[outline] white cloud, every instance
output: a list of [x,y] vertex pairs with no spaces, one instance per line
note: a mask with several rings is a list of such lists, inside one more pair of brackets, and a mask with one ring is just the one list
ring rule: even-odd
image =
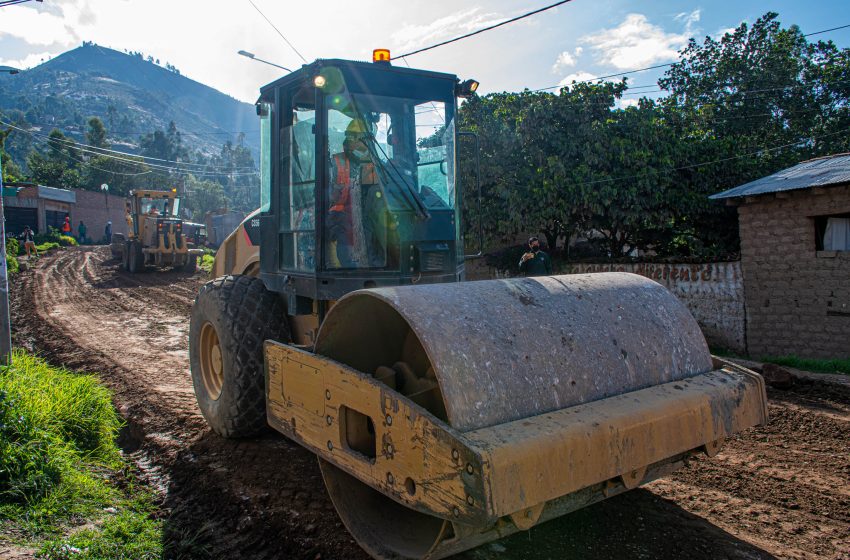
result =
[[560,53],[553,67],[553,73],[563,68],[568,68],[576,65],[576,61],[572,54],[568,51],[564,51]]
[[503,21],[505,17],[496,13],[482,13],[480,7],[474,7],[469,9],[460,11],[437,19],[428,24],[404,24],[395,32],[391,36],[398,49],[404,52],[421,47],[450,38],[456,35],[464,34]]
[[686,29],[690,29],[694,24],[700,21],[701,10],[697,9],[689,13],[687,12],[682,12],[678,14],[674,17],[674,20],[684,22],[686,26]]
[[700,10],[678,14],[674,19],[685,24],[683,33],[668,33],[660,26],[650,23],[644,14],[629,14],[619,26],[582,37],[581,42],[590,46],[597,55],[599,63],[610,64],[621,70],[630,70],[657,63],[677,59],[679,50],[684,46],[695,31],[694,25],[700,20]]
[[60,8],[61,13],[57,14],[46,11],[42,11],[22,5],[13,5],[3,9],[3,16],[0,20],[0,37],[9,36],[22,40],[28,44],[41,46],[58,45],[67,46],[79,42],[79,38],[69,24],[69,20],[72,12],[76,11],[76,7],[65,5]]
[[9,66],[14,68],[23,69],[31,68],[49,60],[53,56],[57,53],[45,52],[40,53],[31,53],[20,59],[10,59],[0,58],[0,66]]
[[721,40],[724,35],[728,34],[732,34],[736,31],[736,27],[727,27],[725,28],[721,28],[716,31],[712,36],[715,40]]
[[569,74],[565,77],[559,82],[559,86],[568,86],[575,82],[582,82],[595,80],[597,77],[596,75],[589,73],[585,71],[580,71],[578,72]]
[[637,107],[639,103],[639,99],[631,98],[622,98],[615,101],[615,106],[624,109],[628,107]]

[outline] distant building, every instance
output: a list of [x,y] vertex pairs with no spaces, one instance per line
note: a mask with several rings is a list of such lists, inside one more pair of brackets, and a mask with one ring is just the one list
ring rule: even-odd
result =
[[80,221],[84,222],[89,230],[87,236],[95,242],[101,242],[107,220],[112,221],[114,233],[126,233],[127,227],[125,219],[125,201],[123,197],[79,189],[62,189],[26,183],[12,183],[4,186],[3,199],[7,231],[9,235],[19,235],[27,225],[37,233],[45,233],[49,227],[60,228],[66,216],[69,216],[75,236]]
[[774,174],[711,196],[738,205],[741,246],[741,259],[746,307],[746,345],[752,357],[791,355],[815,358],[850,358],[850,154],[840,154],[807,161]]

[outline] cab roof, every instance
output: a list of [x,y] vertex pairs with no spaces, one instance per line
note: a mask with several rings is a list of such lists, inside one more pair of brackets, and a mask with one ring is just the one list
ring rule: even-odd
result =
[[149,198],[177,198],[177,194],[175,190],[169,190],[165,191],[157,190],[136,189],[130,192],[130,196],[136,197]]
[[359,74],[365,76],[370,74],[373,76],[391,74],[407,77],[417,77],[448,80],[453,84],[459,83],[458,77],[453,74],[403,67],[393,65],[389,63],[377,63],[347,60],[343,59],[318,59],[311,63],[304,65],[299,69],[276,80],[260,88],[260,97],[257,101],[271,101],[273,97],[273,92],[277,88],[312,77],[325,67],[336,67],[355,75]]

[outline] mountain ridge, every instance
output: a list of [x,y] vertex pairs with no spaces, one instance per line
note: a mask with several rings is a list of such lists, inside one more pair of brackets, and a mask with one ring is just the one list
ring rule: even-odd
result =
[[[206,154],[217,153],[225,142],[242,143],[250,148],[256,161],[259,147],[259,125],[253,105],[243,102],[181,74],[173,67],[165,68],[138,53],[124,53],[88,42],[16,75],[0,75],[0,107],[4,121],[27,125],[45,135],[55,127],[78,141],[83,140],[87,120],[96,115],[106,124],[110,142],[121,150],[135,152],[141,137],[156,130],[165,130],[173,120],[188,147]],[[20,165],[39,137],[15,138],[11,136],[7,150]]]

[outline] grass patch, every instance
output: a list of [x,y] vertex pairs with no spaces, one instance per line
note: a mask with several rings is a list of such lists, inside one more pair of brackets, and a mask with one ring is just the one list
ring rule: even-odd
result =
[[780,357],[763,357],[761,361],[794,368],[806,371],[822,373],[835,373],[850,374],[850,359],[817,359],[801,358],[794,356],[784,356]]
[[115,441],[122,422],[112,406],[110,393],[94,376],[77,374],[51,366],[21,350],[15,350],[11,367],[0,368],[0,541],[39,547],[41,557],[60,560],[72,556],[79,559],[112,558],[156,558],[161,554],[161,523],[151,516],[157,511],[153,494],[135,480]]
[[199,268],[209,274],[212,270],[214,262],[215,256],[211,251],[205,250],[199,262]]

